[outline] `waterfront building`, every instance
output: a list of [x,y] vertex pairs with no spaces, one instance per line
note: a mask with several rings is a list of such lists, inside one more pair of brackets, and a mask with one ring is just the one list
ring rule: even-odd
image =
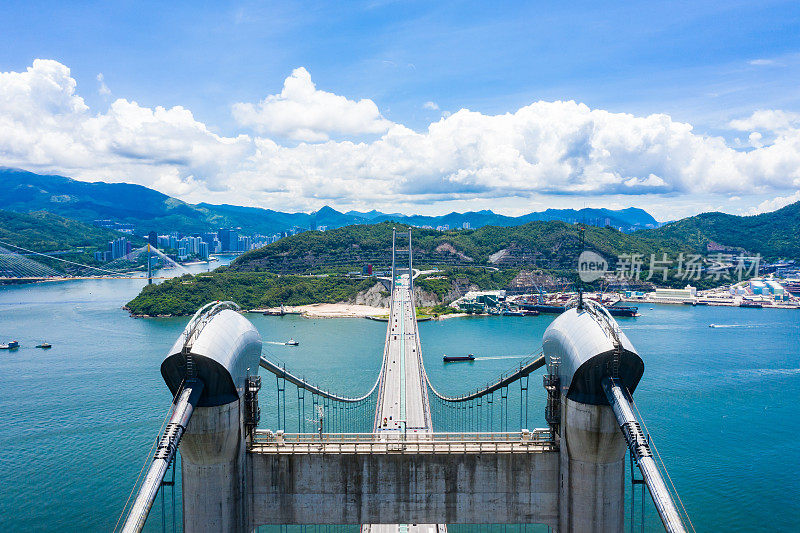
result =
[[236,251],[243,251],[241,252],[249,251],[253,246],[253,242],[251,237],[247,236],[239,236]]
[[750,280],[750,289],[753,294],[758,295],[769,293],[766,285],[763,281],[759,280]]
[[199,244],[199,251],[198,255],[201,260],[208,260],[210,255],[209,253],[210,247],[209,249],[209,244],[206,242],[201,241]]
[[654,293],[650,294],[658,299],[685,300],[689,300],[696,297],[696,288],[688,284],[684,289],[664,288],[656,288]]
[[776,296],[782,296],[784,293],[784,288],[777,282],[773,280],[766,281],[766,285],[770,293]]
[[239,228],[222,228],[217,231],[218,238],[221,244],[221,251],[238,251],[239,241]]

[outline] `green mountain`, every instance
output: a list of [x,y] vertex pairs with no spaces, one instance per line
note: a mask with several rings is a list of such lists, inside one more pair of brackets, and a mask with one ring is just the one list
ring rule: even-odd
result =
[[674,244],[685,243],[698,252],[707,252],[709,243],[715,243],[734,248],[741,248],[753,253],[759,253],[767,259],[790,258],[800,259],[800,202],[796,202],[776,211],[752,216],[737,216],[717,212],[705,213],[670,223],[658,229],[642,231],[640,234],[649,238],[663,239]]
[[339,276],[327,277],[280,276],[269,273],[243,273],[223,271],[171,279],[157,285],[148,285],[125,307],[134,315],[156,316],[161,315],[190,315],[207,302],[218,300],[233,300],[245,309],[276,307],[283,304],[292,306],[316,303],[334,303],[352,298],[359,292],[366,290],[374,284],[374,280],[355,280]]
[[109,241],[116,239],[124,235],[118,232],[96,227],[46,212],[36,212],[28,214],[13,213],[6,211],[0,211],[0,245],[6,243],[40,252],[47,252],[71,250],[78,248],[84,248],[94,250],[105,249]]
[[[415,265],[458,265],[463,266],[486,265],[500,267],[528,266],[553,269],[573,268],[581,249],[578,225],[557,221],[531,222],[520,226],[508,227],[485,226],[474,230],[445,232],[414,228],[413,233],[413,251]],[[409,226],[395,223],[383,222],[369,225],[356,225],[323,232],[311,231],[286,238],[270,245],[244,254],[228,267],[234,271],[261,271],[295,273],[328,270],[361,268],[365,264],[372,264],[376,268],[385,268],[391,265],[391,228],[398,228],[400,246],[405,246],[404,233]],[[627,234],[609,227],[604,228],[588,226],[585,233],[586,247],[594,250],[611,259],[621,254],[641,254],[647,257],[651,254],[689,252],[688,246],[655,235]]]
[[629,230],[658,226],[657,222],[643,210],[632,208],[617,211],[604,209],[560,210],[549,209],[540,213],[531,213],[518,217],[499,215],[487,210],[467,213],[453,213],[435,217],[415,215],[385,214],[374,210],[366,213],[353,212],[343,213],[326,206],[313,213],[291,213],[259,208],[201,203],[194,206],[143,186],[120,183],[84,182],[60,176],[42,175],[16,169],[0,169],[0,197],[6,199],[3,209],[18,212],[46,211],[85,222],[101,219],[109,219],[134,224],[137,233],[143,234],[153,230],[164,233],[171,231],[190,233],[216,230],[221,227],[241,227],[245,233],[273,234],[295,227],[311,229],[321,226],[333,229],[349,225],[386,221],[393,221],[417,226],[428,225],[435,227],[445,225],[459,229],[465,222],[474,228],[490,225],[507,226],[521,225],[534,220],[561,220],[603,226],[607,224]]

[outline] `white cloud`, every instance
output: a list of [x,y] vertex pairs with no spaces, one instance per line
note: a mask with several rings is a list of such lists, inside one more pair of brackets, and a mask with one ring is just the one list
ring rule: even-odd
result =
[[438,105],[434,102],[432,101],[428,101],[423,104],[423,109],[431,110],[435,111],[440,109]]
[[313,142],[328,140],[331,136],[337,134],[350,135],[379,134],[384,132],[393,124],[381,115],[375,103],[369,99],[354,101],[342,96],[316,89],[309,73],[304,67],[296,68],[286,79],[281,93],[268,96],[258,104],[246,103],[236,103],[233,107],[233,115],[240,125],[249,127],[261,134],[270,134],[297,140]]
[[[766,139],[750,135],[751,150],[745,152],[728,145],[723,138],[696,134],[690,125],[661,114],[640,117],[594,109],[572,101],[536,102],[504,115],[486,115],[464,109],[430,124],[426,130],[418,132],[382,119],[375,106],[316,90],[303,68],[288,79],[283,92],[251,108],[257,117],[275,116],[267,130],[284,136],[323,139],[333,132],[384,132],[373,141],[328,141],[287,146],[265,136],[238,135],[230,138],[214,133],[185,107],[145,107],[125,99],[115,99],[104,113],[93,113],[76,91],[77,86],[67,67],[55,61],[37,60],[24,72],[0,72],[0,165],[55,172],[78,178],[136,182],[190,200],[223,201],[285,209],[306,209],[326,203],[372,205],[423,205],[434,201],[474,205],[480,199],[513,202],[545,195],[592,195],[618,199],[645,194],[650,198],[691,198],[717,194],[785,194],[800,188],[800,127],[794,114],[777,111],[762,111],[731,126],[747,130],[764,123],[780,132]],[[364,116],[343,126],[330,117],[350,111]],[[291,120],[289,109],[302,118]]]
[[104,80],[104,76],[102,73],[98,73],[96,78],[100,85],[99,84],[98,92],[101,96],[108,97],[111,95],[111,91],[106,84]]
[[745,131],[751,131],[760,130],[768,132],[777,132],[795,130],[800,126],[800,113],[789,112],[780,110],[757,110],[750,116],[746,118],[733,120],[728,123],[729,127],[736,130]]
[[749,64],[755,66],[774,66],[780,64],[776,61],[771,59],[766,59],[760,58],[762,59],[755,59],[748,61]]
[[781,208],[796,202],[800,201],[800,189],[798,191],[791,195],[780,197],[780,196],[773,199],[763,201],[755,207],[747,212],[747,214],[752,215],[774,211]]

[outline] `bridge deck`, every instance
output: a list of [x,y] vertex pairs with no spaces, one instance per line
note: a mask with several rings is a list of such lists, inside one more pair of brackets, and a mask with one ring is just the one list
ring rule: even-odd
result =
[[423,379],[420,356],[420,346],[414,304],[407,276],[402,276],[396,281],[392,301],[389,319],[387,341],[384,354],[385,360],[377,409],[378,413],[376,431],[382,434],[403,433],[423,433],[432,431],[430,411],[428,407],[427,386]]
[[[427,386],[422,377],[421,353],[411,281],[412,270],[409,274],[395,278],[393,288],[381,385],[378,400],[375,432],[385,439],[392,440],[395,435],[404,437],[410,433],[415,434],[432,432],[432,424],[427,395]],[[406,524],[363,525],[362,533],[411,533],[435,531],[439,533],[447,533],[446,525],[416,524],[410,526]]]

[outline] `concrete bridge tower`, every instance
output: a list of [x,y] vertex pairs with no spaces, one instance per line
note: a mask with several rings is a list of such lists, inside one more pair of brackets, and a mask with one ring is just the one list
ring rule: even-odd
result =
[[182,464],[183,531],[240,532],[246,530],[247,512],[245,501],[247,477],[245,468],[244,393],[248,375],[257,373],[262,345],[260,335],[252,324],[240,314],[230,309],[223,309],[212,316],[202,316],[192,321],[170,351],[161,368],[162,375],[173,394],[177,392],[184,380],[195,378],[204,383],[204,388],[180,444]]
[[602,385],[602,380],[608,376],[616,377],[630,392],[634,390],[644,372],[644,364],[627,337],[618,328],[612,318],[607,321],[602,309],[581,306],[561,314],[548,328],[543,336],[543,348],[551,376],[557,376],[560,399],[559,533],[622,532],[624,528],[625,463],[626,441]]

